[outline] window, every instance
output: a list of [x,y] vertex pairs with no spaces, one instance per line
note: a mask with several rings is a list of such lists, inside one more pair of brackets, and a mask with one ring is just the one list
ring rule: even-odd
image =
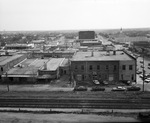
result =
[[121,80],[123,80],[123,74],[121,74]]
[[99,73],[99,78],[101,78],[101,75]]
[[105,73],[105,80],[107,80],[107,75]]
[[122,70],[126,70],[126,66],[124,65],[122,65]]
[[114,66],[114,71],[115,71],[117,67],[116,66],[115,64]]
[[82,75],[82,80],[84,80],[84,75]]
[[100,66],[98,64],[97,66],[97,70],[100,70]]
[[131,78],[133,82],[134,78],[134,74],[132,74],[132,78]]
[[129,65],[129,70],[132,70],[133,68],[133,66],[131,65]]
[[75,69],[77,69],[77,65],[75,65]]
[[108,70],[108,65],[106,65],[106,70]]
[[1,71],[3,72],[3,67],[1,67]]
[[84,70],[84,65],[82,65],[81,68],[81,70]]
[[89,68],[91,71],[93,69],[92,65],[90,65]]

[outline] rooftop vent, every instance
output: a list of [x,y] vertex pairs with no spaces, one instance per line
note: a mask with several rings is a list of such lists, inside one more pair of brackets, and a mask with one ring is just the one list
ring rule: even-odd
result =
[[116,55],[116,51],[114,49],[113,54],[114,55]]

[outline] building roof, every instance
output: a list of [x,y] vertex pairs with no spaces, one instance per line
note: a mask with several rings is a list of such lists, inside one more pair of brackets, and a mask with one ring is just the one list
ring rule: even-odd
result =
[[10,75],[16,75],[16,77],[19,75],[25,75],[23,76],[27,75],[32,76],[37,74],[38,69],[44,65],[45,64],[43,63],[48,61],[48,59],[28,59],[23,62],[21,64],[22,67],[17,66],[11,69],[7,72],[9,76]]
[[11,56],[1,56],[0,59],[0,63],[5,60],[9,57]]
[[70,65],[69,64],[69,59],[64,59],[61,65],[60,66],[62,67]]
[[121,42],[134,42],[137,41],[135,42],[140,41],[150,41],[150,39],[146,37],[140,36],[136,36],[138,37],[119,37],[115,39],[116,41]]
[[90,52],[77,52],[76,55],[75,54],[71,61],[119,61],[128,60],[132,60],[134,59],[125,53],[126,52],[120,51],[116,51],[116,55],[113,55],[113,51],[111,51],[108,53],[105,51],[98,51],[100,52],[96,51],[93,51],[93,57],[92,55],[92,51]]
[[16,54],[18,55],[8,56],[1,56],[0,59],[0,65],[4,65],[8,63],[8,62],[12,62],[11,61],[16,59],[24,55],[22,54]]
[[36,44],[45,43],[45,40],[33,40],[32,43]]
[[86,41],[86,40],[81,43],[90,43],[88,44],[92,43],[90,44],[96,43],[100,44],[102,42],[98,41]]
[[4,47],[29,47],[28,44],[8,44]]
[[54,58],[50,59],[47,63],[47,70],[53,71],[57,70],[57,69],[63,62],[65,58]]

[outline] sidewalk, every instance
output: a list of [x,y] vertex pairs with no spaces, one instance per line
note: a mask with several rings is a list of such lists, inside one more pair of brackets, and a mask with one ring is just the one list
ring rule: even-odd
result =
[[[45,85],[41,84],[38,84],[34,85],[9,85],[9,91],[72,91],[73,89],[74,88],[66,87],[54,87],[48,84],[43,84]],[[0,85],[0,91],[8,91],[7,85]]]

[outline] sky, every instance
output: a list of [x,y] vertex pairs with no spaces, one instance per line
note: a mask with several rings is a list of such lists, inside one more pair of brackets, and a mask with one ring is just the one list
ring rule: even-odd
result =
[[96,29],[100,29],[133,28],[150,28],[150,14],[149,16],[150,8],[150,0],[0,0],[0,31],[16,31],[39,30],[65,30]]

